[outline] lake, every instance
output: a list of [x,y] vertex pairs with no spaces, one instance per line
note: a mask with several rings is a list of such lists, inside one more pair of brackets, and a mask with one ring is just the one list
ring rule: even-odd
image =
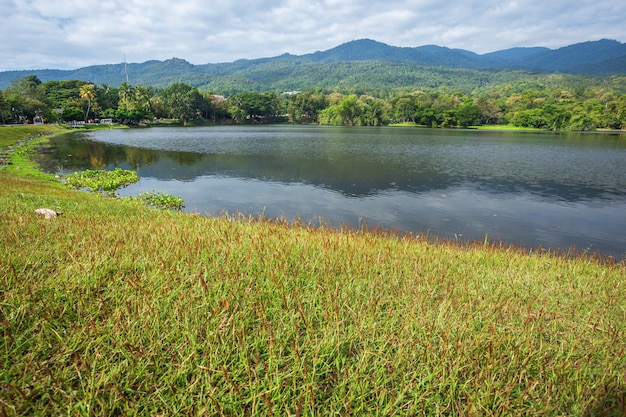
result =
[[38,157],[43,170],[52,173],[65,173],[94,168],[111,170],[118,167],[137,171],[141,181],[118,191],[122,195],[135,195],[145,191],[156,190],[182,197],[186,204],[185,211],[211,215],[234,212],[335,226],[378,227],[464,241],[489,239],[523,246],[567,250],[571,247],[620,259],[626,254],[626,136],[618,134],[518,132],[382,127],[378,128],[270,125],[178,128],[119,129],[76,132],[51,139],[51,146]]

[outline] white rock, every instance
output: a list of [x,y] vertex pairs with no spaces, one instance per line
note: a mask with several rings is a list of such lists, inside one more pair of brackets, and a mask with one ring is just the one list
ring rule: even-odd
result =
[[53,218],[58,217],[61,213],[55,211],[51,209],[45,208],[35,209],[35,213],[41,217],[48,218]]

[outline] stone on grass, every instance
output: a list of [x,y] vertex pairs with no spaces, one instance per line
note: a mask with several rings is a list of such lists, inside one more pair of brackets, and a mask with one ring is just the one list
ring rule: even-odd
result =
[[36,209],[35,212],[38,216],[46,218],[55,218],[61,215],[62,213],[54,211],[54,210],[46,208],[39,208],[41,209]]

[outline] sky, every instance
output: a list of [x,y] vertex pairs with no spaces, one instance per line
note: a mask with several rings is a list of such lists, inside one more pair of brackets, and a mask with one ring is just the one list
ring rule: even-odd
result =
[[184,59],[196,65],[277,56],[286,53],[300,55],[328,49],[353,40],[368,38],[394,46],[412,47],[432,45],[466,49],[481,54],[514,47],[542,46],[554,49],[580,42],[609,38],[626,43],[626,1],[618,0],[293,0],[0,0],[0,71],[42,69],[73,69],[91,65],[145,62],[149,60]]

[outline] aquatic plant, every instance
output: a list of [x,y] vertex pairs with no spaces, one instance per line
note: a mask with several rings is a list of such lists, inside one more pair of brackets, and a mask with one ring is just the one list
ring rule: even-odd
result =
[[112,193],[119,188],[129,185],[138,181],[139,177],[135,171],[125,170],[120,168],[116,168],[112,171],[96,170],[87,170],[71,174],[64,176],[65,184],[71,188],[80,189],[87,189],[93,192],[105,192]]
[[147,205],[151,207],[162,209],[178,211],[182,210],[185,206],[184,201],[180,196],[174,196],[157,191],[150,191],[139,194],[135,198]]

